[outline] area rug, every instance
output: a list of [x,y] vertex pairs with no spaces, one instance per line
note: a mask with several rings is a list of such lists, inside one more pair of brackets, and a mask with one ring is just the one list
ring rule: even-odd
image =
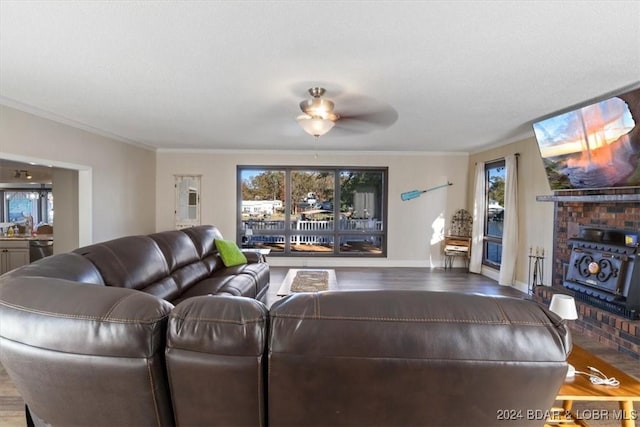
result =
[[293,280],[290,289],[291,292],[315,292],[328,290],[329,286],[329,275],[328,271],[304,270],[299,270]]

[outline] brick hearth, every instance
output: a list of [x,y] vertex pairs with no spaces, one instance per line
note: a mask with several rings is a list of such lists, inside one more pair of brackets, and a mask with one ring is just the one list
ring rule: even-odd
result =
[[[578,319],[574,321],[568,321],[569,328],[577,333],[587,336],[607,346],[615,349],[636,359],[640,360],[640,321],[633,321],[593,306],[581,301],[576,301],[578,312]],[[533,300],[548,306],[554,293],[574,294],[562,286],[558,287],[538,286],[534,290]]]

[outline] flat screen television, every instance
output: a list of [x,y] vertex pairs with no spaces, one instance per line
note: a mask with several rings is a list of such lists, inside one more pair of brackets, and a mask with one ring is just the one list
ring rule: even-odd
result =
[[589,189],[621,187],[640,187],[640,87],[581,108],[535,122],[533,127],[550,185],[552,190]]

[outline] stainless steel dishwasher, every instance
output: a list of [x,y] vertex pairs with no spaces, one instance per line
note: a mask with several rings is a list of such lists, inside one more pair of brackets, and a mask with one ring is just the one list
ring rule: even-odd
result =
[[53,254],[53,241],[49,240],[31,240],[29,247],[29,259],[31,263],[42,258],[49,256]]

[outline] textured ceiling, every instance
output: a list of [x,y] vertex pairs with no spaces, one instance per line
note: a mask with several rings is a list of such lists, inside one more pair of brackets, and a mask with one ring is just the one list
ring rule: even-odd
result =
[[[532,136],[531,121],[640,84],[640,1],[424,1],[208,1],[0,1],[0,103],[134,143],[162,149],[340,150],[470,152]],[[322,85],[345,120],[317,142],[296,124],[300,101],[308,97],[307,88]]]

